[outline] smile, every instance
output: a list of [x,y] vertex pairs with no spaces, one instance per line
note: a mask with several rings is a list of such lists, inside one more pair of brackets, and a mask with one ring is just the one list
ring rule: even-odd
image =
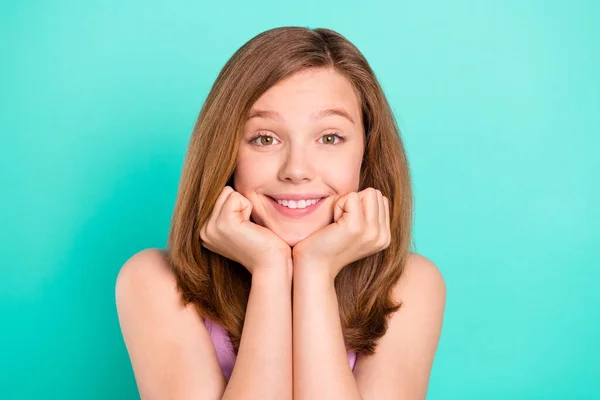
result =
[[299,201],[291,200],[276,200],[271,197],[267,196],[269,198],[270,202],[278,212],[287,217],[292,218],[300,218],[310,214],[317,210],[325,198],[316,199],[298,200]]
[[287,207],[291,209],[302,209],[315,204],[321,199],[319,197],[319,199],[297,200],[299,201],[291,200],[277,200],[277,203],[283,206]]

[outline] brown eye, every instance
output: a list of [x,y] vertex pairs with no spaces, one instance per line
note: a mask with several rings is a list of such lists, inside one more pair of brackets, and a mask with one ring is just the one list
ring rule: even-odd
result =
[[249,141],[250,143],[259,147],[264,147],[272,145],[276,139],[270,135],[258,134],[250,139]]
[[268,145],[272,143],[272,140],[273,138],[269,136],[261,136],[260,139],[261,144],[264,145]]
[[[336,145],[345,139],[342,136],[337,133],[332,133],[330,134],[326,134],[321,137],[324,138],[323,143],[325,144],[329,144]],[[339,139],[337,143],[336,139]]]

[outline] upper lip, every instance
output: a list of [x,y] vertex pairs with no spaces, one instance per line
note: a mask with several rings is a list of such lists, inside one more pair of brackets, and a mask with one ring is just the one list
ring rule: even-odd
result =
[[290,194],[286,194],[268,195],[268,196],[276,200],[292,200],[296,201],[301,200],[316,199],[320,199],[329,196],[325,194],[316,194],[312,193],[300,194],[296,194],[288,193]]

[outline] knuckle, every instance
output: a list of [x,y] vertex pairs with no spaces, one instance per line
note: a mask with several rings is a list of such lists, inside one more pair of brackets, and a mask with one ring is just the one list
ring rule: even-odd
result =
[[371,229],[365,232],[364,237],[365,241],[370,244],[374,244],[377,243],[378,239],[378,232],[375,231]]
[[216,221],[213,228],[216,234],[219,235],[223,235],[226,231],[226,224],[222,221],[220,219]]
[[371,243],[375,244],[376,246],[380,241],[380,237],[379,232],[375,231],[376,232],[372,232],[370,238]]
[[377,195],[376,194],[375,189],[371,187],[364,189],[364,195],[369,197]]
[[202,227],[200,231],[200,236],[202,240],[208,240],[209,234],[209,222],[207,221]]
[[384,235],[383,240],[383,247],[386,248],[391,244],[391,236],[389,231]]

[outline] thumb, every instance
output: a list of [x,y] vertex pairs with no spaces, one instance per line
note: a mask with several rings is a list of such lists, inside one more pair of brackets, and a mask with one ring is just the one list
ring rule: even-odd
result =
[[244,197],[244,196],[240,195],[240,210],[243,221],[249,221],[250,216],[252,211],[253,205],[249,200]]
[[341,218],[344,217],[344,222],[348,224],[355,224],[362,225],[364,216],[363,218],[362,206],[360,196],[357,192],[352,191],[343,196],[337,204],[334,214],[334,218],[336,222]]
[[235,218],[238,222],[248,221],[252,210],[252,203],[242,195],[237,192],[232,192],[229,201],[226,202],[223,207],[223,212],[227,214],[224,215],[230,215]]
[[347,202],[349,197],[352,192],[350,192],[338,198],[335,203],[334,208],[334,222],[337,222],[343,215],[347,208]]

